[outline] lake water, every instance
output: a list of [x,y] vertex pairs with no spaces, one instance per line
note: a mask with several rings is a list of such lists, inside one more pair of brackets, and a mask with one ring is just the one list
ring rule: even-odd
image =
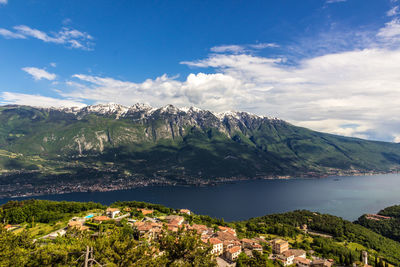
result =
[[[40,199],[77,201],[91,201],[109,204],[118,200],[125,201],[135,200],[161,204],[174,208],[187,208],[198,214],[205,214],[214,217],[223,218],[227,221],[241,220],[273,213],[278,213],[300,209],[305,209],[339,216],[352,221],[365,213],[375,213],[385,207],[396,204],[400,204],[400,174],[347,177],[332,177],[320,179],[265,180],[244,181],[211,187],[148,187],[108,192],[76,193],[57,195],[51,195],[34,197]],[[10,199],[0,199],[0,204],[4,203]]]

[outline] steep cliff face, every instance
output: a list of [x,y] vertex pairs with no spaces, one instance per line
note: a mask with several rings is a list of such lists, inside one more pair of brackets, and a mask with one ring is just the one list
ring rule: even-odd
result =
[[[349,172],[388,171],[400,169],[400,145],[391,143],[376,142],[321,133],[292,125],[282,120],[258,116],[244,112],[234,112],[216,113],[195,108],[178,108],[170,105],[160,108],[155,108],[142,104],[126,107],[114,104],[64,109],[38,108],[23,106],[0,106],[0,159],[1,170],[11,171],[34,168],[44,171],[57,169],[61,165],[65,168],[77,160],[86,168],[101,169],[105,166],[112,166],[119,171],[153,176],[157,173],[185,176],[221,176],[225,177],[244,176],[257,176],[333,174],[343,171]],[[34,156],[44,160],[42,163],[35,161]]]
[[[57,153],[56,151],[83,154],[87,152],[103,152],[106,147],[127,145],[135,143],[148,142],[156,142],[163,139],[181,141],[190,131],[197,130],[204,132],[217,131],[229,138],[233,138],[239,134],[250,137],[253,131],[258,130],[262,125],[285,124],[283,121],[257,116],[243,112],[230,112],[218,114],[194,108],[180,109],[170,105],[157,109],[139,103],[129,108],[120,105],[103,105],[90,106],[80,109],[75,108],[63,109],[47,109],[24,107],[19,106],[3,108],[2,115],[4,122],[10,126],[10,121],[16,121],[16,125],[9,129],[8,137],[3,135],[3,140],[8,138],[8,142],[3,142],[3,146],[13,146],[18,152],[18,144],[28,136],[37,140],[31,144],[32,152],[39,153],[45,151]],[[28,124],[30,128],[25,128]],[[20,126],[17,121],[21,122]]]

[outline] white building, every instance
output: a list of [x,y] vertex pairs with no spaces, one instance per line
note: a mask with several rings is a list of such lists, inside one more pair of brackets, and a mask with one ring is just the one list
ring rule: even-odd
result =
[[116,215],[120,213],[120,210],[117,208],[107,208],[106,212],[107,216],[111,218],[115,218]]
[[228,249],[227,248],[226,254],[226,258],[230,260],[231,261],[232,261],[236,260],[241,252],[242,251],[240,246],[234,246],[232,247]]
[[288,266],[293,264],[294,262],[294,255],[287,255],[279,254],[276,258],[282,262],[284,266]]
[[211,244],[212,244],[213,248],[211,252],[213,254],[218,256],[222,254],[223,252],[223,242],[220,240],[216,238],[211,238],[207,241]]

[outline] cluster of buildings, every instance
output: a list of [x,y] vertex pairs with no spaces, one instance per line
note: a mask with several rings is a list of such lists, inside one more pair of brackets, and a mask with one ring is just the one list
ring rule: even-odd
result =
[[122,214],[119,208],[107,208],[105,214],[106,215],[102,215],[94,216],[94,214],[91,214],[85,217],[75,217],[73,218],[68,222],[67,229],[74,229],[82,231],[89,230],[89,226],[85,225],[85,224],[88,220],[93,222],[99,224],[103,222],[115,219],[115,220],[119,220],[126,217],[130,216],[130,214],[128,213]]
[[[247,256],[252,256],[254,250],[263,253],[263,248],[261,244],[265,243],[270,245],[272,249],[272,254],[268,256],[270,259],[280,261],[284,266],[295,265],[302,267],[331,267],[333,264],[333,260],[329,260],[313,257],[312,260],[308,259],[304,250],[298,249],[290,249],[288,241],[281,239],[276,239],[268,241],[262,238],[238,238],[235,229],[229,227],[219,226],[215,229],[202,224],[190,224],[185,221],[183,214],[191,215],[189,210],[183,209],[178,212],[181,214],[176,214],[160,217],[151,216],[154,211],[146,209],[136,209],[144,215],[143,220],[128,219],[128,224],[137,229],[140,237],[149,241],[158,239],[165,229],[176,232],[180,229],[187,231],[196,231],[200,236],[203,243],[211,245],[212,248],[211,253],[217,257],[220,261],[226,262],[228,266],[234,262],[243,251]],[[82,218],[73,218],[68,225],[69,229],[87,230],[90,228],[84,224],[88,219],[92,222],[99,224],[111,220],[118,220],[130,216],[131,208],[125,208],[122,213],[119,208],[108,208],[104,215],[94,216]]]
[[270,258],[280,261],[284,266],[294,265],[301,267],[330,267],[333,265],[334,261],[330,259],[330,260],[313,257],[312,261],[306,257],[306,251],[299,249],[290,249],[288,241],[281,239],[275,239],[270,242],[273,254]]
[[212,245],[212,254],[220,257],[230,262],[234,261],[238,258],[239,254],[243,252],[252,257],[252,251],[257,251],[261,253],[264,251],[260,242],[266,242],[262,239],[249,239],[245,238],[241,239],[238,238],[235,229],[228,227],[220,226],[219,225],[215,232],[213,229],[209,229],[205,230],[206,226],[202,225],[194,225],[190,227],[196,230],[201,236],[202,241]]
[[366,214],[366,218],[370,220],[374,220],[378,221],[383,220],[387,220],[391,219],[391,217],[379,215],[377,214]]
[[[202,224],[188,224],[182,216],[178,215],[168,215],[170,216],[163,217],[162,220],[155,218],[150,218],[146,217],[141,221],[131,222],[137,229],[142,237],[152,240],[153,239],[157,239],[164,229],[165,228],[171,231],[177,231],[181,228],[187,231],[196,231],[200,236],[203,243],[211,245],[212,248],[211,253],[217,257],[221,257],[230,262],[235,261],[241,252],[244,252],[251,256],[253,249],[262,253],[263,249],[259,242],[266,240],[248,239],[240,239],[237,237],[235,229],[228,227],[219,226],[217,230]],[[180,213],[190,214],[190,211],[186,210],[180,210]]]
[[[211,245],[212,248],[211,253],[218,257],[220,257],[229,262],[235,261],[240,253],[244,252],[250,256],[253,250],[263,253],[263,249],[259,242],[266,241],[262,239],[238,239],[235,229],[229,227],[219,226],[217,230],[202,224],[190,224],[185,221],[183,214],[191,215],[190,210],[185,209],[181,209],[178,214],[169,215],[157,218],[155,217],[150,217],[153,211],[145,209],[138,209],[145,217],[141,220],[128,219],[128,223],[137,229],[141,238],[149,240],[154,240],[158,239],[165,229],[176,232],[180,229],[187,231],[196,231],[200,236],[203,243]],[[124,216],[120,209],[114,208],[107,208],[105,215],[95,216],[90,218],[92,222],[99,224],[111,220],[117,220]],[[69,222],[68,227],[80,230],[86,230],[89,228],[85,224],[85,218],[79,219],[75,218]]]
[[5,229],[8,231],[13,231],[21,227],[20,225],[14,225],[8,224],[4,226],[4,230]]
[[[202,243],[211,245],[211,253],[217,257],[217,263],[222,261],[226,264],[220,266],[233,266],[234,262],[242,252],[249,256],[253,256],[253,250],[263,254],[263,248],[262,244],[268,244],[272,250],[272,254],[269,255],[269,259],[281,262],[283,266],[295,265],[301,267],[331,267],[335,262],[330,259],[324,259],[316,257],[306,257],[306,251],[299,249],[290,249],[288,241],[281,239],[276,239],[268,241],[261,237],[253,238],[238,238],[235,229],[228,227],[220,226],[212,228],[202,224],[190,224],[184,220],[183,214],[191,215],[191,211],[184,209],[180,210],[178,214],[158,217],[152,216],[154,210],[140,209],[135,209],[141,212],[145,217],[141,220],[137,220],[128,218],[128,224],[137,229],[140,237],[149,241],[158,239],[162,234],[165,229],[176,232],[180,229],[187,231],[195,231],[200,235]],[[111,220],[118,220],[130,216],[130,208],[124,208],[122,213],[119,208],[108,208],[104,215],[95,216],[91,215],[84,218],[73,218],[68,224],[68,229],[75,229],[83,231],[90,229],[85,224],[87,220],[99,224]],[[366,266],[368,257],[363,254],[363,258]],[[307,225],[302,225],[301,229],[307,232]]]
[[[163,231],[164,227],[171,231],[177,232],[180,228],[184,227],[184,217],[177,215],[170,215],[163,218],[163,221],[157,218],[153,218],[147,217],[140,221],[131,220],[127,221],[138,230],[141,237],[149,240],[153,240],[158,238]],[[142,211],[143,215],[147,211]]]

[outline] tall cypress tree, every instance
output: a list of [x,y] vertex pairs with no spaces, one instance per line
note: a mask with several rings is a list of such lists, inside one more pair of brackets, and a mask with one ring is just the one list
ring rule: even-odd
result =
[[353,259],[351,251],[349,253],[349,260],[350,266],[353,262]]

